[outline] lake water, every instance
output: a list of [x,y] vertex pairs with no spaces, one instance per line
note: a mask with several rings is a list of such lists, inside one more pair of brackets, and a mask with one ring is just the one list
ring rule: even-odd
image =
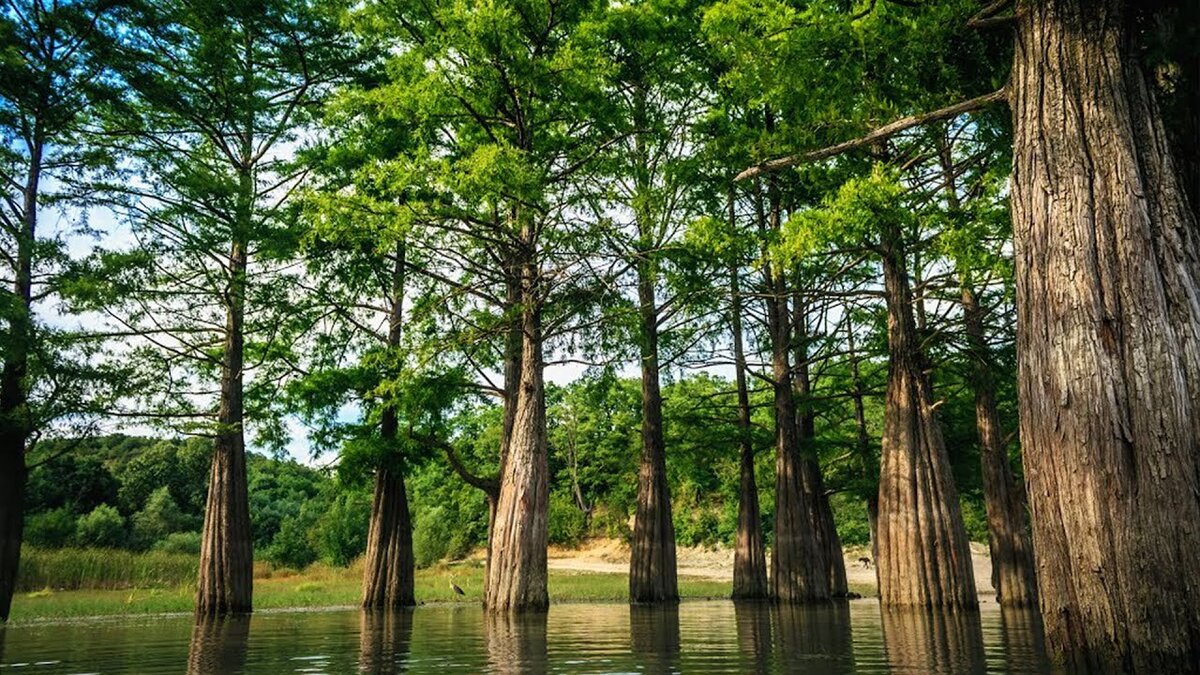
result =
[[920,673],[1049,672],[1036,615],[986,606],[977,614],[939,616],[920,613],[882,613],[874,599],[818,608],[736,604],[726,601],[688,601],[673,609],[638,608],[620,604],[558,604],[547,614],[512,617],[485,615],[477,605],[428,606],[397,614],[369,614],[354,610],[258,613],[251,618],[197,626],[189,615],[0,627],[0,673],[396,673],[712,673]]

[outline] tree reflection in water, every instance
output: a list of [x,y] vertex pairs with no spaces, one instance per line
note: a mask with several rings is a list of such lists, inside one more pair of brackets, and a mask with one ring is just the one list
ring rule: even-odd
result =
[[360,630],[359,672],[387,674],[404,672],[409,653],[413,629],[413,609],[381,610],[369,610],[361,610]]
[[250,618],[247,614],[227,617],[198,617],[190,637],[187,671],[188,675],[215,675],[242,672],[245,667]]
[[772,655],[771,614],[772,605],[766,601],[734,601],[734,609],[737,641],[739,649],[741,671],[749,673],[771,673]]
[[644,672],[651,674],[676,672],[680,648],[679,608],[677,604],[670,603],[661,605],[630,605],[630,641],[632,654],[642,667]]
[[790,604],[784,603],[774,605],[772,609],[775,637],[780,660],[790,668],[801,668],[800,664],[810,664],[818,671],[825,671],[840,663],[853,663],[853,652],[849,605],[844,601],[835,601],[830,603],[817,605]]
[[882,609],[882,635],[888,662],[893,671],[901,672],[940,673],[983,673],[987,671],[980,615],[977,611],[952,612],[913,608]]
[[484,632],[488,661],[492,673],[545,673],[548,667],[547,628],[547,613],[539,611],[529,612],[484,612]]

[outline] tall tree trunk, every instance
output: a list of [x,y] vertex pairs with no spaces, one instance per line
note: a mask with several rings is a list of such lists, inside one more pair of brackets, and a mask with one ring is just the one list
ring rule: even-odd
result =
[[1026,525],[1026,501],[1023,487],[1015,480],[1001,433],[991,361],[984,333],[982,312],[975,294],[970,287],[963,285],[962,296],[967,341],[973,366],[973,386],[977,429],[980,439],[982,474],[992,568],[992,583],[999,604],[1014,607],[1032,606],[1037,603],[1037,585],[1031,540]]
[[762,533],[760,509],[755,469],[755,454],[751,434],[751,413],[746,372],[747,367],[743,341],[742,314],[742,300],[737,267],[733,266],[730,271],[731,309],[730,320],[733,337],[738,413],[740,476],[738,521],[735,548],[732,599],[765,599],[769,597],[767,582],[767,564]]
[[37,234],[37,214],[43,151],[40,126],[30,149],[29,171],[23,193],[21,233],[17,236],[16,264],[12,291],[18,303],[11,311],[0,383],[0,623],[8,620],[18,575],[23,534],[25,482],[27,474],[26,453],[31,428],[26,377],[28,372],[28,357],[33,336],[32,292],[34,246]]
[[826,563],[830,592],[833,597],[844,597],[849,593],[844,557],[829,499],[824,484],[815,442],[816,436],[815,428],[816,416],[812,403],[812,384],[809,363],[808,345],[807,312],[800,292],[794,292],[792,306],[792,325],[794,341],[795,363],[794,385],[797,399],[797,426],[802,455],[802,470],[805,489],[812,498],[812,527]]
[[1194,214],[1185,196],[1156,101],[1150,91],[1135,42],[1146,6],[1120,0],[1019,1],[1017,43],[1010,92],[1015,135],[1012,192],[1017,293],[1020,426],[1047,646],[1078,668],[1163,672],[1191,671],[1200,663],[1200,436],[1200,255]]
[[[867,481],[877,481],[880,474],[878,463],[872,452],[865,412],[865,393],[862,382],[859,359],[856,351],[853,322],[847,321],[847,347],[851,370],[851,394],[854,412],[856,435],[856,448],[863,479]],[[878,513],[879,509],[878,490],[877,485],[865,498],[866,505],[872,562],[878,560]],[[878,568],[875,564],[877,585],[878,587]]]
[[889,363],[880,484],[877,563],[881,604],[886,607],[916,606],[958,609],[978,606],[970,552],[959,501],[939,423],[934,412],[931,392],[913,314],[913,299],[906,272],[903,244],[898,228],[888,225],[883,238],[882,258],[888,314]]
[[[775,425],[776,468],[774,536],[770,583],[772,598],[786,602],[800,602],[824,600],[830,597],[826,562],[813,530],[811,495],[805,490],[796,421],[796,411],[789,354],[790,334],[788,323],[788,297],[783,273],[769,261],[764,266],[768,329],[771,346]],[[769,227],[774,230],[779,228],[780,214],[778,191],[772,186],[770,195],[771,211]],[[763,220],[759,205],[760,226]]]
[[[521,306],[522,354],[512,429],[503,466],[491,535],[491,556],[486,575],[485,608],[495,611],[543,610],[548,607],[547,583],[547,543],[548,477],[540,296],[537,265],[531,254],[522,265]],[[523,232],[527,241],[532,241],[531,225],[526,225]]]
[[639,305],[641,321],[642,445],[638,487],[638,499],[631,545],[630,576],[630,600],[635,603],[678,602],[675,540],[666,470],[658,357],[658,312],[654,288],[653,262],[643,259],[638,264]]
[[230,278],[227,292],[224,352],[221,370],[220,397],[201,546],[196,612],[199,618],[251,611],[253,563],[243,425],[243,393],[244,321],[247,259],[245,243],[234,241],[229,258]]
[[[370,609],[393,609],[415,605],[414,585],[415,563],[413,550],[411,518],[404,479],[402,458],[391,456],[396,450],[398,423],[396,410],[388,405],[381,413],[380,432],[385,455],[377,468],[364,564],[362,607]],[[405,288],[405,246],[401,242],[396,249],[390,294],[389,330],[386,344],[391,350],[399,347],[403,334],[403,303]]]

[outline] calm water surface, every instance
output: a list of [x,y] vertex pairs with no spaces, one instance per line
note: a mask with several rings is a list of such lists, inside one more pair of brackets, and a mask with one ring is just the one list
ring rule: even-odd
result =
[[510,673],[866,673],[899,672],[920,673],[1049,672],[1035,615],[990,607],[966,616],[882,613],[874,600],[863,600],[820,609],[737,605],[727,601],[686,602],[674,609],[632,608],[622,604],[558,604],[548,614],[514,617],[485,615],[478,606],[429,606],[398,614],[369,614],[354,610],[259,613],[248,619],[196,626],[190,617],[162,617],[0,627],[0,673],[468,673],[487,672]]

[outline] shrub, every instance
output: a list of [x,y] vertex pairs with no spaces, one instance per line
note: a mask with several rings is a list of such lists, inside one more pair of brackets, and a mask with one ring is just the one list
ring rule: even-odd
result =
[[132,542],[135,548],[144,549],[174,533],[185,530],[193,525],[192,520],[184,514],[172,497],[167,487],[163,486],[152,492],[142,510],[132,516],[133,531]]
[[331,564],[344,567],[365,551],[371,507],[371,496],[356,490],[340,493],[324,514],[319,519],[315,533],[322,557]]
[[276,565],[298,569],[302,569],[315,562],[318,556],[317,552],[310,539],[310,534],[316,519],[309,515],[310,510],[305,510],[295,517],[282,520],[280,528],[263,554],[264,558]]
[[578,545],[587,535],[586,530],[587,526],[586,517],[569,496],[561,493],[552,493],[550,497],[548,517],[548,534],[550,543],[568,546]]
[[201,533],[196,531],[189,532],[175,532],[154,543],[153,550],[159,552],[178,554],[199,555],[201,548]]
[[88,514],[79,518],[76,525],[76,541],[83,547],[114,548],[121,546],[126,538],[124,519],[115,507],[105,504],[101,504]]
[[76,518],[69,508],[61,507],[47,512],[31,515],[25,525],[24,539],[30,546],[49,548],[59,548],[69,544],[76,531]]

